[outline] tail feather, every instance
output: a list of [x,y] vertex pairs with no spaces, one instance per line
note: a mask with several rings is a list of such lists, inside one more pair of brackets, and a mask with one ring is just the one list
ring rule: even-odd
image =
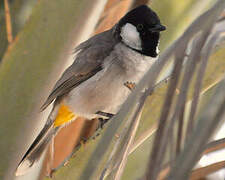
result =
[[42,154],[51,140],[54,135],[55,135],[59,128],[60,127],[54,128],[52,123],[48,123],[50,124],[46,124],[44,128],[41,131],[30,147],[23,157],[18,166],[16,170],[16,176],[22,175],[26,173],[33,165],[37,160],[39,160]]

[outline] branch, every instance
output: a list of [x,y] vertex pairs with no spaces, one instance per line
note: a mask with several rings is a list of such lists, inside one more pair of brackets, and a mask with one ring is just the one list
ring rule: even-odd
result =
[[4,0],[5,12],[5,19],[6,23],[7,35],[8,42],[10,45],[13,41],[12,28],[11,18],[9,5],[8,0]]

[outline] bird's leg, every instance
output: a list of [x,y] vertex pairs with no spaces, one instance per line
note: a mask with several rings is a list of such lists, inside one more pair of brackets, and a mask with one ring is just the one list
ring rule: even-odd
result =
[[106,119],[102,118],[98,118],[98,119],[100,122],[100,128],[102,129],[104,124],[114,116],[114,114],[100,111],[96,112],[97,115],[100,115],[106,117]]
[[109,119],[98,118],[100,124],[99,125],[99,126],[102,130],[104,125],[108,120]]

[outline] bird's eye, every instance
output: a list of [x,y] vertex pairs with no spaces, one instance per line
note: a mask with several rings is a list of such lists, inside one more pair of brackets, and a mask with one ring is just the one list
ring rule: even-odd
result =
[[138,24],[137,27],[138,30],[142,30],[143,28],[143,24]]

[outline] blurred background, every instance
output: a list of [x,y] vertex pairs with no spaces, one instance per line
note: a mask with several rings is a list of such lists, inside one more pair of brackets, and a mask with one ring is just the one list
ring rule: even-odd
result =
[[[54,180],[63,179],[116,179],[131,180],[144,179],[146,173],[147,179],[166,179],[172,177],[177,178],[173,173],[179,158],[185,155],[187,142],[199,127],[209,127],[215,118],[219,121],[213,129],[209,130],[207,136],[199,131],[199,136],[204,144],[192,153],[194,158],[191,169],[184,179],[198,180],[208,179],[225,180],[225,134],[223,96],[224,92],[219,99],[222,101],[217,104],[212,103],[223,87],[225,68],[225,13],[223,0],[188,0],[184,1],[172,0],[95,0],[91,1],[85,0],[56,0],[1,0],[0,5],[0,151],[1,156],[0,165],[0,179],[13,180],[31,180],[48,179],[52,176]],[[38,165],[34,167],[25,175],[17,177],[14,174],[16,167],[26,151],[43,126],[52,107],[48,107],[44,112],[40,112],[40,108],[63,71],[73,62],[75,56],[73,52],[76,46],[93,35],[109,29],[129,10],[142,4],[147,4],[156,12],[167,29],[161,36],[160,45],[160,50],[163,60],[163,53],[171,52],[177,55],[178,48],[174,47],[179,38],[187,45],[183,58],[185,67],[190,67],[185,61],[193,56],[196,60],[208,57],[204,68],[204,63],[195,64],[196,68],[193,72],[193,77],[188,88],[184,102],[179,111],[182,117],[177,119],[165,150],[165,158],[161,160],[159,164],[152,165],[150,161],[157,141],[156,131],[160,126],[164,105],[168,96],[169,86],[172,82],[175,61],[171,56],[155,80],[157,85],[152,95],[147,98],[141,114],[134,123],[127,124],[123,121],[118,129],[110,134],[113,138],[102,156],[97,153],[108,129],[112,125],[107,123],[103,130],[96,130],[99,121],[88,122],[84,119],[80,118],[61,130],[54,140],[54,161],[50,163],[49,148],[41,159]],[[185,78],[185,68],[178,77],[184,77],[172,88],[175,93],[174,103],[171,103],[170,115],[177,109],[174,105],[182,91],[182,83]],[[197,125],[208,110],[214,106],[210,123]],[[201,33],[205,35],[205,40],[198,52],[193,52],[194,46]],[[131,118],[134,105],[127,104],[130,108],[121,119]],[[201,21],[193,26],[190,25],[204,13],[206,14]],[[147,175],[152,171],[150,167],[154,167],[157,176],[153,177]],[[96,162],[94,170],[88,171],[92,162]],[[189,119],[196,119],[192,127]],[[196,140],[190,147],[198,143],[197,138],[192,138]],[[92,157],[99,158],[99,161],[92,161]],[[190,27],[190,35],[184,33]],[[197,92],[198,84],[200,84],[200,88]],[[217,109],[221,116],[217,116]],[[204,71],[199,76],[199,71]],[[87,172],[88,176],[83,176]],[[113,148],[116,153],[112,152]],[[212,47],[206,51],[208,47]]]

